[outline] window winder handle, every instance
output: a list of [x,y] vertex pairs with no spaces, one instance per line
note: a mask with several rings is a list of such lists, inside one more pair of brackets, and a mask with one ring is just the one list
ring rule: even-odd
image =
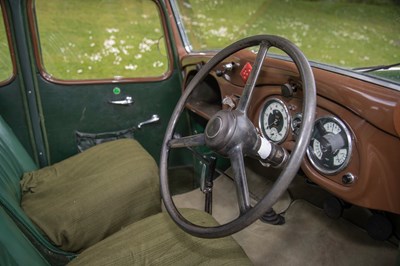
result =
[[143,125],[154,123],[159,121],[160,120],[159,115],[155,114],[153,114],[151,118],[138,124],[137,128],[138,127],[139,130]]

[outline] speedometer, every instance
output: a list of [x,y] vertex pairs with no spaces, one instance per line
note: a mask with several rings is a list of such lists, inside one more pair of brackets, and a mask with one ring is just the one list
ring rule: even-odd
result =
[[264,136],[271,141],[275,143],[281,143],[286,137],[288,133],[290,120],[289,114],[286,105],[280,100],[276,98],[272,98],[265,103],[263,108],[260,114],[260,127]]
[[352,148],[352,138],[349,130],[343,122],[334,116],[326,116],[318,119],[315,123],[310,143],[307,150],[307,156],[314,167],[323,174],[334,174],[340,171],[346,167],[350,159]]

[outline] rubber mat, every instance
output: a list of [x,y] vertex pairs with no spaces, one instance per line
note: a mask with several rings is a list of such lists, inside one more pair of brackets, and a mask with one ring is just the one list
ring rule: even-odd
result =
[[[233,235],[236,240],[242,247],[255,265],[360,265],[364,266],[371,265],[395,265],[398,252],[397,247],[389,243],[374,240],[363,230],[351,223],[343,219],[332,219],[326,216],[322,210],[303,200],[291,201],[289,194],[285,193],[274,207],[275,211],[284,213],[286,221],[284,225],[271,225],[257,221],[242,231]],[[219,176],[214,183],[213,196],[213,215],[220,224],[225,223],[238,216],[239,212],[233,181],[225,176]],[[173,197],[177,207],[204,209],[204,195],[199,189]],[[251,193],[253,198],[259,198],[260,191],[265,192],[271,184],[268,180],[261,181],[250,172],[247,172],[250,190],[257,189],[257,193]]]

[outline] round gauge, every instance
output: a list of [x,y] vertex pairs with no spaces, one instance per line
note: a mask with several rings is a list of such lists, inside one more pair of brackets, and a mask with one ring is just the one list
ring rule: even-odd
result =
[[332,116],[326,116],[318,119],[315,123],[310,143],[307,150],[307,156],[314,167],[323,174],[334,174],[340,171],[346,167],[351,156],[352,150],[351,135],[349,130],[343,122],[337,118]]
[[287,108],[283,102],[278,99],[274,98],[267,101],[264,106],[260,114],[260,127],[264,136],[271,141],[275,143],[281,143],[286,137],[288,133],[289,129],[289,123],[290,117]]

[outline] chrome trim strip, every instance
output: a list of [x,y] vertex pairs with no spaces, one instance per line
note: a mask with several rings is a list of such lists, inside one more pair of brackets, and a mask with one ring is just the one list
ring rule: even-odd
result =
[[177,5],[175,0],[171,0],[170,2],[172,11],[178,28],[182,41],[184,45],[185,50],[189,53],[192,52],[192,47],[189,40],[187,35],[186,34],[185,28],[182,20],[180,14],[179,9]]

